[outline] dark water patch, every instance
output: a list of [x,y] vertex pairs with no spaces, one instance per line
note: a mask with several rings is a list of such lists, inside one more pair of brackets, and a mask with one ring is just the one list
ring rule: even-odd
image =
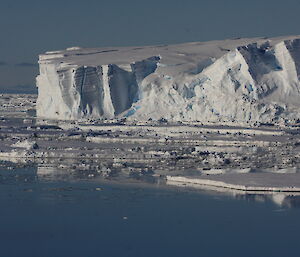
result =
[[27,175],[30,179],[25,181],[12,180],[8,183],[0,183],[0,203],[2,207],[0,214],[0,232],[1,252],[2,256],[52,256],[159,256],[275,256],[293,256],[298,253],[297,240],[298,231],[300,227],[299,218],[300,210],[281,207],[270,202],[252,198],[234,198],[220,194],[182,189],[162,187],[156,184],[149,186],[134,184],[129,185],[100,180],[78,179],[61,180],[57,179],[45,180],[33,168],[0,172],[1,176],[8,176],[11,172],[15,175]]

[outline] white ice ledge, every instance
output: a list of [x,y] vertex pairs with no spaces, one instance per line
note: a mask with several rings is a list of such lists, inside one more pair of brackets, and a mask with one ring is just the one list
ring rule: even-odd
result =
[[251,192],[300,192],[300,183],[298,183],[300,177],[300,173],[292,174],[280,174],[268,173],[250,174],[252,173],[244,174],[232,174],[218,175],[193,177],[177,176],[166,176],[167,184],[173,185],[184,186],[204,186],[214,188],[222,188],[240,191]]

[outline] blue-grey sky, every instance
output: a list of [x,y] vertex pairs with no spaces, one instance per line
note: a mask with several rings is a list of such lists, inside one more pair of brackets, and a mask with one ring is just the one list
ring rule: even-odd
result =
[[239,37],[272,36],[300,34],[300,0],[294,0],[189,0],[50,0],[0,0],[0,29],[1,33],[0,42],[0,91],[21,91],[28,92],[34,89],[35,77],[38,71],[37,60],[38,54],[49,50],[57,50],[72,46],[90,47],[164,44],[195,41],[203,41]]

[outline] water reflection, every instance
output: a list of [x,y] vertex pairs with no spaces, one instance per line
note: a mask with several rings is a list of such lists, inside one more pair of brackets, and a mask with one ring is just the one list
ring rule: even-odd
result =
[[22,168],[13,168],[2,170],[0,176],[0,184],[15,184],[19,185],[25,182],[30,190],[30,186],[38,186],[39,183],[53,183],[64,181],[68,188],[68,183],[86,181],[101,183],[118,183],[130,185],[133,184],[140,187],[150,187],[171,190],[186,192],[192,191],[201,194],[206,194],[231,197],[238,200],[243,200],[249,202],[253,202],[272,203],[281,208],[300,208],[300,193],[268,192],[247,192],[217,187],[205,186],[189,184],[188,186],[182,183],[170,181],[166,181],[162,178],[154,176],[149,171],[145,170],[130,169],[129,167],[118,167],[118,170],[108,163],[97,164],[95,167],[71,164],[68,165],[40,164],[36,166],[26,166]]
[[282,208],[300,208],[300,195],[294,194],[275,193],[265,194],[252,194],[247,193],[243,194],[237,194],[234,196],[238,199],[244,199],[248,201],[267,202],[271,201],[277,205]]
[[[127,179],[135,179],[157,186],[159,183],[162,188],[166,185],[177,186],[186,188],[186,185],[174,182],[165,181],[161,179],[148,176],[150,174],[137,175],[133,172],[119,172],[117,176],[108,165],[103,164],[95,170],[83,170],[75,169],[71,170],[66,167],[56,167],[53,165],[38,165],[37,170],[37,175],[40,180],[55,180],[64,179],[73,180],[90,178],[88,179],[113,178],[117,181],[122,180],[126,182],[131,182]],[[267,202],[272,202],[282,208],[300,208],[300,193],[293,193],[259,192],[245,192],[237,190],[233,190],[222,188],[196,185],[192,186],[190,184],[189,188],[197,189],[201,192],[220,194],[228,195],[238,199],[242,199],[246,201]]]

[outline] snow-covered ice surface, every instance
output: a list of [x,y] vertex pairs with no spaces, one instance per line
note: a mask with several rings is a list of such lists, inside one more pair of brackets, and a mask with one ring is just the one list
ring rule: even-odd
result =
[[35,118],[36,95],[0,95],[0,166],[10,168],[27,165],[38,165],[38,175],[46,178],[68,174],[85,174],[88,178],[101,177],[106,179],[129,180],[127,179],[157,181],[171,185],[197,186],[203,188],[217,190],[225,189],[242,190],[248,193],[260,191],[265,193],[271,191],[289,195],[300,191],[300,123],[289,123],[278,125],[274,125],[258,123],[248,127],[217,124],[204,125],[200,122],[169,122],[165,120],[155,121],[138,121],[122,119],[69,121]]
[[236,39],[206,42],[197,42],[175,45],[167,45],[140,47],[123,47],[84,49],[73,47],[65,50],[48,52],[39,56],[40,73],[37,79],[37,83],[39,94],[37,102],[37,117],[63,120],[84,118],[111,119],[124,117],[128,120],[144,121],[165,119],[169,121],[200,121],[204,123],[213,122],[225,122],[239,125],[252,124],[256,122],[280,123],[297,121],[300,117],[299,110],[300,85],[299,81],[300,63],[300,36],[269,38]]

